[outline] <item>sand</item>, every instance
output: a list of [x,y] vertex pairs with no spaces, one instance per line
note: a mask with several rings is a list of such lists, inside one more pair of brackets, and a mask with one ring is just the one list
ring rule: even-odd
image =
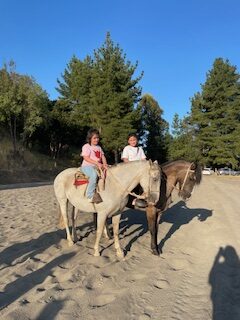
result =
[[82,239],[69,249],[67,245],[65,231],[59,230],[57,225],[58,217],[52,185],[3,190],[0,191],[0,318],[6,320],[46,319],[69,320],[74,319],[101,320],[134,319],[139,320],[156,319],[203,320],[207,319],[222,320],[240,320],[240,314],[240,197],[240,178],[204,176],[203,181],[186,205],[175,194],[172,206],[162,217],[158,235],[160,248],[163,252],[160,257],[152,255],[150,249],[150,240],[144,212],[127,210],[122,214],[120,242],[126,253],[125,261],[119,261],[116,257],[112,240],[102,239],[101,243],[102,249],[101,257],[92,257],[95,236],[93,232],[92,215],[84,213],[78,216],[78,236]]

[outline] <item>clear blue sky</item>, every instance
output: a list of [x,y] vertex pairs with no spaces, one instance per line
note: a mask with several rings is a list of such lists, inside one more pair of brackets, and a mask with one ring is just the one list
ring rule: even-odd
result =
[[74,54],[81,59],[90,54],[104,42],[106,32],[110,31],[113,41],[119,44],[126,54],[128,59],[133,62],[139,61],[137,76],[143,69],[144,75],[141,84],[144,93],[152,94],[164,111],[164,118],[171,123],[173,115],[177,112],[181,116],[185,115],[190,109],[190,99],[200,88],[200,84],[205,81],[206,75],[216,57],[228,58],[232,64],[240,66],[240,0],[145,0],[93,0],[0,0],[0,65],[12,59],[17,63],[17,72],[31,74],[36,80],[48,93],[51,99],[57,98],[56,85],[56,79],[60,77],[70,59]]

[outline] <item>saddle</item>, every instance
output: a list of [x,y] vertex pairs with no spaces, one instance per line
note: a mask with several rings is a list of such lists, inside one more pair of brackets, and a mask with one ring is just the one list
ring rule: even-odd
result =
[[78,168],[77,172],[74,175],[74,183],[73,183],[76,187],[77,189],[77,186],[81,185],[88,184],[88,178],[81,170],[81,168]]
[[[79,186],[87,184],[85,185],[87,185],[89,181],[87,176],[81,171],[81,167],[79,167],[76,172],[74,176],[74,184],[76,188]],[[98,175],[97,188],[99,192],[103,191],[105,188],[105,184],[106,172],[98,168],[96,168],[97,173]],[[86,192],[86,187],[85,190]]]

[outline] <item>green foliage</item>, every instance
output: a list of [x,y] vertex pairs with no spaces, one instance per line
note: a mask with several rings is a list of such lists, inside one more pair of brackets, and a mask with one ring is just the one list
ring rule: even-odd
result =
[[141,92],[141,88],[136,85],[138,83],[142,76],[132,79],[138,64],[133,65],[128,61],[119,46],[114,44],[110,37],[109,32],[102,47],[95,51],[94,56],[94,70],[92,79],[91,96],[91,123],[93,127],[97,127],[101,132],[102,140],[105,148],[110,151],[113,151],[123,147],[126,143],[126,138],[129,132],[133,130],[134,112],[134,105],[139,99]]
[[167,160],[167,155],[168,145],[170,141],[170,137],[168,131],[168,123],[162,118],[163,112],[158,103],[151,95],[145,94],[141,99],[138,106],[137,110],[140,116],[139,115],[140,122],[139,126],[139,130],[141,138],[145,145],[146,149],[147,156],[153,160],[157,160],[161,163]]
[[172,128],[172,133],[173,135],[171,143],[169,145],[169,160],[185,159],[189,161],[192,161],[199,160],[199,154],[197,148],[194,147],[194,141],[193,130],[190,124],[190,120],[189,116],[184,117],[181,121],[178,114],[175,114],[173,119]]
[[18,74],[15,70],[15,65],[12,61],[1,69],[0,70],[0,122],[5,125],[8,126],[12,141],[14,150],[16,153],[16,145],[17,137],[21,137],[24,143],[28,141],[39,126],[43,125],[47,115],[48,98],[46,92],[42,90],[40,86],[36,83],[34,79],[28,76]]
[[69,125],[76,125],[80,129],[86,127],[96,127],[101,133],[102,141],[105,150],[117,153],[126,143],[126,138],[129,132],[134,128],[136,112],[133,107],[139,99],[141,92],[141,88],[137,85],[143,74],[136,78],[133,77],[138,64],[133,65],[127,60],[125,55],[119,45],[115,45],[111,39],[109,32],[104,43],[99,49],[94,51],[94,58],[88,57],[82,61],[74,56],[63,73],[63,81],[58,81],[58,90],[60,94],[60,98],[56,104],[55,111],[58,119]]
[[74,124],[78,126],[85,126],[91,122],[91,109],[90,91],[92,83],[93,63],[92,59],[88,56],[82,61],[77,58],[78,57],[73,56],[63,74],[63,81],[58,80],[58,86],[57,90],[60,94],[60,97],[55,108],[55,112],[62,121],[69,124]]
[[213,67],[207,75],[206,81],[202,86],[202,92],[195,94],[192,100],[191,119],[191,123],[194,130],[195,141],[195,145],[201,155],[202,160],[208,164],[216,167],[224,165],[228,165],[237,166],[239,159],[239,144],[238,139],[240,131],[240,96],[239,75],[236,70],[236,67],[231,65],[228,60],[219,59],[215,60]]

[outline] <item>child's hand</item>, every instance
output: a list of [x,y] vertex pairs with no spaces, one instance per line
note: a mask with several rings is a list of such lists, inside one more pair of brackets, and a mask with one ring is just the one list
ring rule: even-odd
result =
[[103,164],[98,162],[97,165],[98,168],[101,169],[103,168]]
[[108,168],[108,164],[104,164],[103,167],[106,171]]

